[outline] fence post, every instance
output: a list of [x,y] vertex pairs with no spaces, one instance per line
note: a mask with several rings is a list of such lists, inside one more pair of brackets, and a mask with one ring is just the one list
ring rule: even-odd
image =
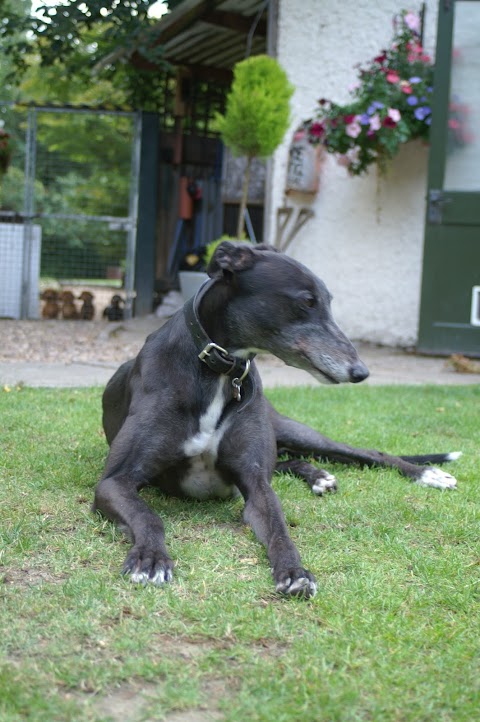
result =
[[142,112],[138,208],[137,237],[135,260],[135,287],[136,291],[135,316],[141,316],[152,312],[155,275],[156,237],[156,223],[158,186],[159,116],[154,113]]
[[30,107],[28,111],[25,158],[24,210],[23,211],[24,218],[23,233],[23,248],[21,293],[20,316],[21,319],[27,319],[30,314],[30,287],[31,275],[30,271],[31,265],[33,222],[35,207],[35,186],[36,164],[36,148],[37,114],[36,108]]

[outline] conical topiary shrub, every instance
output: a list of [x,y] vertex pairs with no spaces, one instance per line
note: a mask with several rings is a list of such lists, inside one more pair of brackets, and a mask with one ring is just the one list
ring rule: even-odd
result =
[[217,115],[217,126],[225,143],[235,156],[246,156],[247,162],[243,184],[237,229],[237,237],[241,238],[244,227],[244,217],[247,201],[251,164],[254,157],[265,158],[269,157],[279,145],[288,129],[290,118],[290,107],[289,102],[294,89],[289,82],[285,72],[274,58],[266,55],[258,55],[239,62],[234,68],[234,77],[230,91],[227,97],[225,115]]

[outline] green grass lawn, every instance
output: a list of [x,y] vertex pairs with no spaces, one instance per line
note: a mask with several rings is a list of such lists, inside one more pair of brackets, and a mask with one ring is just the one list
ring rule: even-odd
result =
[[305,565],[316,574],[320,592],[311,602],[276,596],[265,552],[241,521],[242,502],[202,502],[171,500],[149,491],[145,495],[165,520],[168,547],[177,564],[174,583],[163,588],[137,588],[118,574],[129,546],[111,524],[89,512],[95,485],[107,454],[100,419],[100,390],[0,390],[0,722],[131,721],[206,722],[210,720],[288,722],[425,722],[473,722],[480,710],[479,599],[479,416],[480,388],[474,387],[366,387],[283,389],[269,393],[277,408],[342,441],[399,453],[463,450],[464,456],[449,467],[460,483],[455,493],[417,487],[390,470],[349,468],[334,464],[324,465],[339,478],[339,493],[316,499],[304,483],[287,475],[274,477],[274,484]]

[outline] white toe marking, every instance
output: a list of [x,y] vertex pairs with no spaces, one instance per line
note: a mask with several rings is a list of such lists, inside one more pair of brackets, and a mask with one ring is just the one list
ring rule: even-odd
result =
[[135,572],[130,575],[131,580],[133,583],[146,585],[148,582],[148,574],[145,572]]
[[457,484],[456,480],[453,476],[442,470],[432,467],[425,470],[419,478],[416,483],[422,486],[428,486],[441,489],[455,489]]
[[452,452],[448,454],[447,453],[446,460],[449,461],[454,461],[461,457],[463,452],[459,451],[455,451],[457,452]]
[[312,492],[317,495],[321,495],[327,491],[331,491],[336,489],[337,483],[335,476],[328,474],[327,476],[318,478],[312,486]]
[[306,587],[309,583],[309,580],[305,577],[301,577],[299,578],[293,582],[289,588],[289,592],[293,592]]
[[171,570],[167,570],[159,569],[152,578],[145,572],[133,572],[130,576],[131,581],[136,584],[146,585],[149,583],[159,586],[163,585],[165,582],[169,582],[173,580],[173,575]]
[[287,590],[291,583],[291,578],[287,578],[284,582],[281,582],[276,585],[276,591],[283,591]]
[[300,577],[292,583],[291,578],[287,578],[285,581],[276,585],[276,591],[286,594],[295,594],[300,591],[308,591],[308,596],[314,597],[318,589],[316,583],[305,577]]
[[157,571],[154,576],[149,579],[149,581],[155,585],[159,586],[165,583],[165,573],[163,569],[162,569],[158,571]]

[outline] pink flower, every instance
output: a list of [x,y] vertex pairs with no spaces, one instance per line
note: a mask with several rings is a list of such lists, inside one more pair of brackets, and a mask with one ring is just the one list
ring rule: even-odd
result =
[[386,80],[391,83],[395,83],[399,82],[400,78],[400,77],[396,71],[389,71],[386,76]]
[[401,114],[399,110],[393,108],[389,108],[388,111],[388,115],[396,124],[401,118]]
[[353,122],[346,126],[346,130],[345,131],[348,136],[354,138],[358,137],[358,136],[361,132],[361,126],[357,122]]
[[420,16],[413,12],[410,11],[405,14],[404,19],[405,25],[413,32],[420,35],[421,27]]
[[378,113],[374,115],[373,115],[370,120],[370,131],[376,131],[380,129],[381,125],[380,117],[379,117]]
[[400,82],[401,90],[403,93],[407,94],[411,94],[412,92],[412,88],[409,82],[404,80]]

